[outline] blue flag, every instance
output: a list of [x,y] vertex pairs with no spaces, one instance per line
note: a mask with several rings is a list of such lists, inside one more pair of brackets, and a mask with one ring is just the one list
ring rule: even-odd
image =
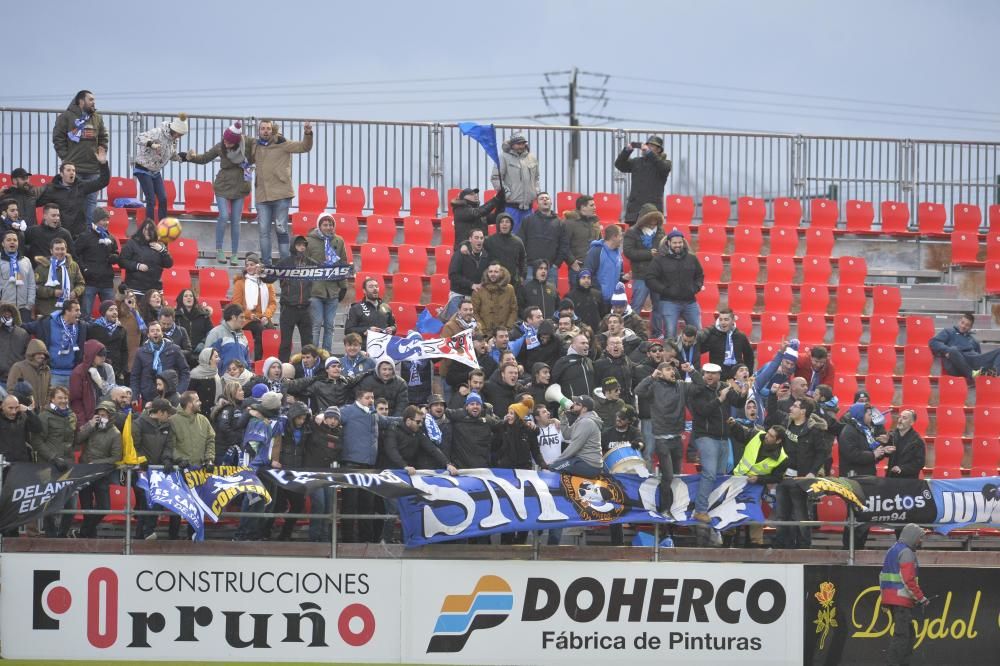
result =
[[489,156],[499,167],[500,161],[497,144],[496,131],[494,125],[480,125],[469,122],[461,122],[458,126],[463,135],[468,136],[480,144]]
[[194,539],[200,541],[204,539],[204,519],[198,500],[185,481],[180,470],[176,470],[170,474],[164,473],[162,469],[151,469],[140,474],[137,486],[145,492],[150,506],[157,505],[172,511],[188,522],[195,531]]
[[438,334],[443,328],[443,323],[431,313],[429,308],[425,308],[420,314],[416,323],[416,330],[422,334]]

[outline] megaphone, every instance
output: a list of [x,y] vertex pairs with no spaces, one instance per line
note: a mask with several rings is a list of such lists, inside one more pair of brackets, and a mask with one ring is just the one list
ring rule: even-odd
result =
[[573,404],[571,399],[564,396],[560,384],[553,384],[546,390],[545,399],[549,402],[556,402],[560,409],[567,410]]

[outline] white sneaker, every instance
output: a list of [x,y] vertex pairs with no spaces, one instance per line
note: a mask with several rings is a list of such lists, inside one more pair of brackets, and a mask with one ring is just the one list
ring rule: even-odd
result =
[[145,540],[156,540],[158,535],[154,532],[145,537]]

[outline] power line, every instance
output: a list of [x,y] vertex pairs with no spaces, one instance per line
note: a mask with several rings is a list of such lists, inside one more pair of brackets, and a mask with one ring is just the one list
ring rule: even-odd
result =
[[[537,100],[536,96],[516,96],[499,99],[490,97],[477,98],[436,99],[414,100],[370,100],[354,102],[324,102],[312,104],[296,104],[294,108],[334,107],[347,106],[382,106],[408,104],[453,104],[473,102],[486,102],[494,104],[499,104],[511,101],[520,101]],[[193,111],[217,110],[220,106],[201,106],[187,109]]]

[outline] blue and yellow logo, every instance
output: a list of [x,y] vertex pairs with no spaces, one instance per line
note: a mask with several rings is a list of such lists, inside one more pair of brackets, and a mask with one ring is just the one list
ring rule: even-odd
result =
[[502,578],[491,574],[480,578],[470,595],[449,595],[445,597],[440,614],[435,625],[433,634],[427,648],[428,653],[446,652],[451,653],[462,651],[473,631],[496,627],[506,620],[513,608],[514,599],[510,585]]

